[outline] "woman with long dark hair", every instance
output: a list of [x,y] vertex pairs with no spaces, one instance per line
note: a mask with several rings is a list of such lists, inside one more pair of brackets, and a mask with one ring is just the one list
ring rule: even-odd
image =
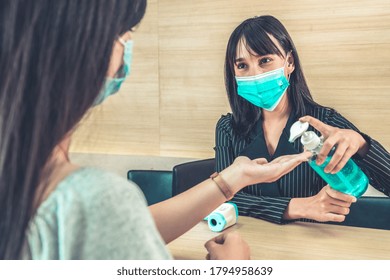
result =
[[[164,245],[181,235],[245,185],[274,180],[303,161],[307,155],[282,157],[269,164],[260,159],[252,161],[242,156],[213,179],[207,180],[181,195],[148,208],[138,187],[124,178],[93,168],[77,166],[69,161],[68,152],[71,134],[88,109],[102,102],[110,95],[116,92],[130,72],[132,49],[131,31],[141,20],[146,10],[146,0],[59,1],[43,0],[31,1],[13,0],[0,2],[0,217],[0,259],[168,259],[172,257]],[[249,258],[249,247],[237,234],[225,234],[220,238],[207,243],[210,258]]]
[[[333,109],[321,106],[313,100],[304,76],[296,47],[286,29],[279,20],[272,16],[260,16],[244,20],[232,33],[228,42],[225,61],[225,84],[232,113],[222,116],[216,126],[216,171],[222,170],[228,166],[239,156],[247,156],[251,158],[263,157],[270,161],[278,156],[296,154],[303,150],[300,140],[289,144],[290,127],[298,120],[309,123],[326,138],[322,149],[318,156],[317,163],[322,164],[332,148],[337,147],[335,153],[324,171],[335,173],[343,167],[351,156],[368,176],[371,185],[386,195],[390,195],[390,155],[378,142],[358,130],[355,126]],[[320,221],[343,221],[349,212],[349,207],[357,198],[332,190],[320,176],[306,163],[301,165],[275,182],[268,184],[258,184],[246,187],[231,200],[236,203],[240,214],[267,220],[277,223],[285,223],[292,220],[305,219]]]

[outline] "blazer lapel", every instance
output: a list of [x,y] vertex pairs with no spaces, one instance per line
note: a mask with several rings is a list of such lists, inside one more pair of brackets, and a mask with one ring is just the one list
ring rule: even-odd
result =
[[294,143],[289,143],[290,130],[291,126],[298,120],[297,116],[293,113],[291,113],[284,129],[279,140],[279,142],[274,154],[273,158],[276,158],[283,155],[287,155],[296,154],[300,153],[299,148],[299,143],[297,139]]
[[[265,140],[262,127],[261,118],[256,124],[254,132],[248,137],[253,139],[249,145],[242,150],[239,154],[239,156],[246,156],[251,159],[262,158],[266,158],[269,162],[271,157],[270,157]],[[279,187],[276,181],[271,183],[265,183],[257,184],[256,187],[260,188],[261,195],[263,196],[276,197],[280,197]]]
[[266,158],[269,162],[270,158],[270,157],[265,140],[262,127],[261,124],[261,120],[259,120],[256,125],[256,129],[255,130],[249,137],[253,139],[248,146],[245,147],[239,154],[239,156],[246,156],[251,159],[262,158]]

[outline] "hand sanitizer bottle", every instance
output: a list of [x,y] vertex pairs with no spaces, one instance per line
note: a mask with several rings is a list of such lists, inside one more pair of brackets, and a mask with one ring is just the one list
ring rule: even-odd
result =
[[341,192],[357,197],[360,197],[367,189],[369,181],[367,177],[351,158],[348,161],[342,169],[335,174],[327,173],[324,170],[333,155],[335,148],[331,150],[323,164],[317,165],[316,161],[317,155],[321,150],[323,143],[323,137],[319,137],[312,131],[307,131],[310,123],[298,121],[293,124],[290,130],[290,137],[289,142],[294,142],[297,138],[301,137],[301,142],[305,148],[313,153],[313,157],[308,162],[311,167],[334,189]]

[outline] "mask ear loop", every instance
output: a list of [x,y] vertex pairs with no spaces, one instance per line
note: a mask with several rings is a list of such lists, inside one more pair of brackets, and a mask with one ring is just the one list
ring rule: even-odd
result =
[[118,40],[125,48],[126,43],[122,38],[118,36]]
[[[292,50],[291,50],[287,53],[285,62],[284,67],[285,68],[287,64],[288,59],[288,55],[291,54],[292,54]],[[292,73],[289,73],[287,79],[289,81],[291,74]],[[290,63],[287,65],[289,66],[292,64]]]
[[[131,41],[131,39],[126,42],[125,40],[118,35],[117,37],[117,41],[122,45],[124,49],[124,54],[125,52],[127,47],[126,46],[129,41]],[[123,63],[121,67],[120,67],[118,71],[120,72],[123,67],[124,67],[125,63],[124,64],[124,59],[122,59],[122,63]],[[117,78],[117,74],[116,73],[115,78]]]

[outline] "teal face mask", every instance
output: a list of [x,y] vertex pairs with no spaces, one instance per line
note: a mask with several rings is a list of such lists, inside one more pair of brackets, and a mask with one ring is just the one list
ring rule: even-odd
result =
[[239,77],[237,76],[235,77],[237,85],[237,93],[242,97],[253,104],[268,111],[273,111],[277,106],[281,100],[286,90],[289,85],[289,81],[287,79],[284,74],[284,70],[285,66],[265,73],[254,76]]
[[119,69],[114,78],[106,77],[104,84],[97,98],[94,103],[94,106],[101,104],[102,102],[110,96],[118,92],[122,84],[126,77],[130,74],[132,58],[133,48],[133,40],[129,40],[125,43],[120,37],[118,40],[124,47],[124,52],[123,59],[124,63],[122,67]]

